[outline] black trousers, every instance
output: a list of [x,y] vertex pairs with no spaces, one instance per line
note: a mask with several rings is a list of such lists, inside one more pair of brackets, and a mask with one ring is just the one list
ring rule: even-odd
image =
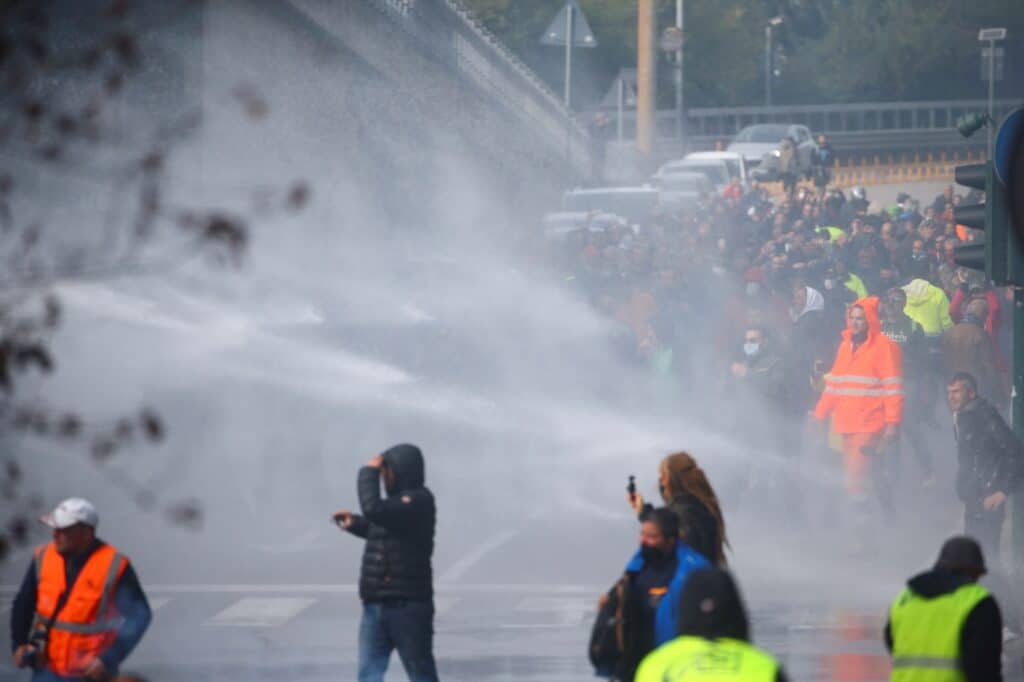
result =
[[1007,577],[1001,561],[1000,542],[1006,511],[1006,502],[997,509],[989,511],[980,503],[965,505],[964,522],[964,533],[978,541],[982,548],[988,573],[981,581],[993,593],[1002,613],[1004,625],[1017,632],[1024,630],[1022,622],[1021,593]]

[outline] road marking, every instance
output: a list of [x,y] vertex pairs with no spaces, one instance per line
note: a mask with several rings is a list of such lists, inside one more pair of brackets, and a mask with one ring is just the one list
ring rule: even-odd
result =
[[[241,593],[258,594],[354,594],[358,592],[358,584],[273,584],[200,583],[196,584],[147,584],[143,586],[147,594],[235,594]],[[608,586],[595,585],[507,583],[491,584],[455,584],[439,581],[435,586],[435,593],[450,595],[481,594],[551,594],[582,595],[601,594]],[[17,593],[19,585],[0,585],[0,594],[13,596]]]
[[455,583],[468,571],[488,554],[517,535],[521,531],[517,530],[508,530],[501,532],[462,557],[454,563],[443,573],[439,577],[439,583]]
[[455,605],[461,601],[461,598],[452,596],[435,596],[434,601],[435,615],[443,615],[449,612]]
[[547,597],[531,597],[523,600],[515,607],[515,611],[537,613],[553,613],[557,615],[559,625],[566,626],[581,624],[585,616],[591,612],[593,607],[593,600],[581,598]]
[[274,627],[282,625],[313,604],[317,600],[310,598],[285,598],[247,597],[241,599],[219,613],[206,623],[207,625],[222,626],[255,627]]
[[152,611],[155,611],[166,605],[171,599],[170,597],[155,597],[151,598],[148,598],[149,604]]

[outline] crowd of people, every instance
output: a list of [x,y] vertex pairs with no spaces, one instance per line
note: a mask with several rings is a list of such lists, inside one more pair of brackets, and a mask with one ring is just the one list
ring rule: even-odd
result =
[[[956,493],[964,508],[964,537],[951,539],[932,570],[912,578],[892,608],[884,639],[893,656],[893,679],[908,679],[930,669],[959,670],[968,680],[999,679],[1003,615],[1009,632],[1020,632],[1019,598],[998,569],[1006,500],[1024,478],[1024,452],[1003,418],[1009,406],[1010,380],[1004,350],[1012,346],[1002,312],[1012,301],[1012,289],[995,290],[980,273],[956,265],[956,247],[976,238],[955,222],[954,208],[965,200],[950,186],[925,205],[902,192],[891,207],[871,204],[864,189],[795,188],[774,202],[758,187],[741,193],[735,181],[723,195],[705,197],[695,210],[674,214],[654,210],[645,222],[581,229],[548,246],[552,264],[617,328],[617,353],[647,375],[664,403],[729,434],[751,451],[792,458],[813,447],[840,451],[849,508],[893,510],[894,471],[902,446],[914,453],[914,482],[925,489],[936,485],[934,441],[926,436],[938,426],[943,390],[953,418],[957,464]],[[775,660],[749,646],[744,611],[732,578],[723,573],[725,527],[718,499],[696,461],[684,452],[664,459],[659,474],[665,508],[656,509],[629,493],[641,524],[640,547],[618,584],[601,599],[590,652],[595,669],[615,679],[677,679],[672,671],[692,670],[697,661],[747,661],[755,670],[721,679],[785,679]],[[994,560],[990,593],[976,582],[987,571],[983,554]],[[812,422],[825,423],[820,441],[806,439]]]
[[[662,402],[737,436],[742,442],[791,457],[804,449],[808,413],[828,423],[832,447],[844,453],[847,488],[855,496],[865,488],[867,452],[904,447],[914,453],[913,477],[923,486],[934,485],[933,456],[923,434],[935,425],[945,383],[959,371],[975,377],[979,394],[1002,413],[1008,408],[1010,383],[1005,351],[1010,347],[1003,311],[1011,304],[1012,290],[994,289],[979,272],[956,266],[955,247],[973,240],[973,232],[955,224],[953,209],[965,199],[950,186],[925,203],[902,193],[891,207],[871,203],[863,187],[846,194],[835,188],[798,188],[774,202],[756,185],[745,192],[735,183],[721,195],[705,197],[694,210],[673,214],[655,209],[645,222],[580,229],[548,244],[548,257],[566,279],[616,326],[620,356],[649,374]],[[886,397],[879,410],[865,410],[861,398]]]
[[[639,225],[604,223],[602,229],[581,229],[551,243],[550,260],[617,327],[617,353],[647,376],[665,405],[726,428],[750,448],[790,458],[806,448],[803,425],[812,419],[829,424],[827,442],[841,452],[848,500],[856,506],[871,500],[890,507],[888,477],[878,475],[904,444],[914,452],[921,486],[933,485],[934,460],[925,431],[936,418],[943,388],[953,419],[957,462],[956,493],[964,507],[964,535],[946,541],[933,568],[911,578],[891,606],[883,638],[892,655],[893,679],[1000,680],[1004,621],[1017,634],[1022,630],[1015,590],[999,577],[999,545],[1008,499],[1024,479],[1024,452],[1004,418],[1009,392],[1002,311],[1009,298],[954,262],[954,247],[972,237],[953,221],[953,209],[961,200],[950,187],[924,207],[903,193],[891,207],[872,207],[863,190],[798,189],[774,203],[758,188],[741,192],[735,182],[723,196],[705,198],[697,210],[683,214],[653,213]],[[777,659],[752,645],[741,593],[727,566],[726,508],[697,459],[683,451],[664,457],[657,472],[662,506],[650,505],[631,485],[626,496],[639,522],[639,547],[612,588],[600,598],[588,654],[598,674],[618,680],[786,680]],[[36,549],[11,608],[12,659],[36,680],[110,680],[147,630],[152,614],[129,560],[94,534],[99,518],[90,502],[72,497],[42,519],[53,531],[53,541]],[[359,584],[363,612],[360,626],[358,680],[382,681],[396,649],[410,680],[438,680],[433,650],[433,552],[437,516],[434,496],[426,486],[425,459],[418,446],[403,443],[372,457],[358,473],[359,513],[343,508],[331,517],[343,531],[365,541]],[[977,582],[992,567],[992,592]]]

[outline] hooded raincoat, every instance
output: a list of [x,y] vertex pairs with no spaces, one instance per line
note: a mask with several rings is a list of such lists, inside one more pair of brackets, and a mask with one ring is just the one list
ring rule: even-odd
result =
[[882,333],[878,313],[879,298],[869,297],[856,301],[851,308],[859,305],[864,311],[868,323],[867,339],[855,348],[848,320],[832,369],[826,376],[826,386],[813,414],[821,421],[832,415],[835,431],[840,434],[879,433],[888,424],[898,424],[902,421],[903,395],[901,350]]
[[937,338],[947,329],[951,328],[954,324],[949,312],[950,303],[944,291],[940,288],[923,279],[915,279],[902,288],[907,294],[907,302],[904,310],[905,314],[920,325],[927,336],[933,338]]

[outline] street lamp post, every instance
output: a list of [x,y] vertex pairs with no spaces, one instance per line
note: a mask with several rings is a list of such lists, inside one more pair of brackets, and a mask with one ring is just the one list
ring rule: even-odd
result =
[[987,132],[987,159],[993,159],[994,129],[994,101],[996,53],[995,42],[1004,40],[1006,36],[1006,28],[984,28],[979,31],[978,38],[979,42],[988,42],[988,71],[987,75],[988,85],[988,104],[987,111],[990,123]]
[[[683,62],[683,47],[682,43],[676,53],[675,91],[676,99],[676,136],[682,146],[685,132],[683,80],[684,71]],[[684,9],[684,0],[677,0],[676,5],[676,20],[675,24],[680,33],[683,31]]]
[[766,40],[765,51],[765,106],[769,107],[772,106],[772,80],[773,76],[772,71],[772,35],[773,27],[780,25],[783,21],[782,16],[776,16],[771,19],[765,28],[765,36]]

